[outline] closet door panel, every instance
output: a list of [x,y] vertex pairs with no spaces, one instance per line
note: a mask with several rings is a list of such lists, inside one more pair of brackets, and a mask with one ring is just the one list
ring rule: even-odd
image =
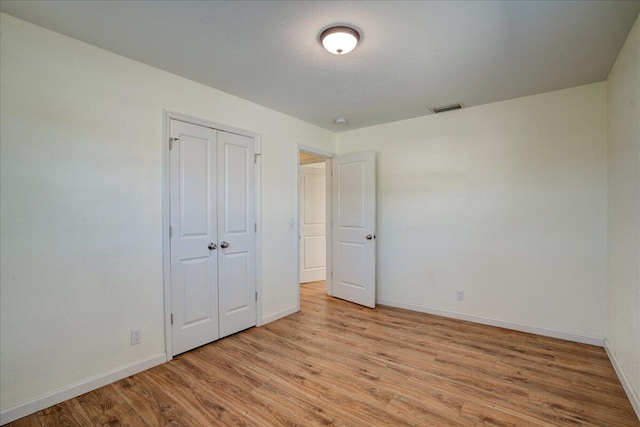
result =
[[218,160],[217,135],[215,130],[178,121],[172,120],[170,126],[172,145],[170,152],[170,221],[172,230],[171,243],[171,301],[173,318],[172,333],[172,348],[175,355],[215,340],[219,338],[218,311],[218,262],[216,252],[209,249],[209,244],[217,241],[217,188],[217,166]]
[[255,213],[254,200],[255,196],[254,139],[247,137],[218,130],[218,214],[219,250],[218,257],[219,279],[219,310],[220,336],[223,337],[256,325],[255,234]]

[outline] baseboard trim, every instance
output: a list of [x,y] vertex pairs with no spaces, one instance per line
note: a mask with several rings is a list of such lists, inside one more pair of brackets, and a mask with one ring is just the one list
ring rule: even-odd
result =
[[613,350],[610,345],[609,341],[605,337],[604,343],[604,347],[616,373],[635,412],[640,421],[640,399],[633,389],[620,364]]
[[163,353],[137,362],[90,378],[70,386],[59,389],[43,395],[19,405],[12,407],[0,412],[0,425],[4,425],[8,423],[41,410],[109,384],[166,362],[166,354]]
[[493,326],[555,338],[602,347],[604,346],[604,338],[600,337],[570,333],[566,332],[535,327],[517,323],[504,321],[456,312],[428,307],[414,304],[382,299],[378,299],[375,301],[379,304],[446,317],[478,323]]
[[294,307],[289,308],[268,316],[262,318],[261,326],[290,315],[300,311],[299,307],[294,306]]

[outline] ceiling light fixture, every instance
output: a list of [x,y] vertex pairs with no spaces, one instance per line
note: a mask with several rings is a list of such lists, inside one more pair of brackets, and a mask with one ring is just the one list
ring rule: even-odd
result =
[[343,55],[348,53],[354,49],[360,40],[360,34],[355,29],[344,26],[334,26],[323,31],[320,36],[320,40],[326,50],[333,54],[339,55]]

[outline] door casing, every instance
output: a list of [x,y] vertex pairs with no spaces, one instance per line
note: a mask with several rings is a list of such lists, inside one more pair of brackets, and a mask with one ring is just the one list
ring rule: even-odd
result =
[[261,303],[262,299],[261,284],[261,219],[260,215],[261,185],[261,138],[260,134],[195,117],[179,113],[164,110],[163,137],[162,145],[163,155],[163,235],[163,266],[165,349],[166,361],[173,359],[171,317],[171,282],[170,267],[171,263],[170,252],[170,237],[169,233],[170,221],[170,156],[169,151],[170,121],[173,119],[197,125],[216,129],[253,138],[255,142],[255,207],[255,221],[257,225],[257,230],[255,238],[255,259],[256,267],[255,272],[256,290],[258,294],[256,306],[256,326],[262,326],[262,310]]

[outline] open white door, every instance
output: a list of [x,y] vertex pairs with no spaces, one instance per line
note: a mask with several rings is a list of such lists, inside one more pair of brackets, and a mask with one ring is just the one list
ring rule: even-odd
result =
[[333,174],[332,178],[333,186],[332,196],[333,200],[332,249],[333,267],[333,296],[372,308],[375,307],[375,261],[376,251],[375,226],[375,152],[371,151],[333,158],[332,163]]

